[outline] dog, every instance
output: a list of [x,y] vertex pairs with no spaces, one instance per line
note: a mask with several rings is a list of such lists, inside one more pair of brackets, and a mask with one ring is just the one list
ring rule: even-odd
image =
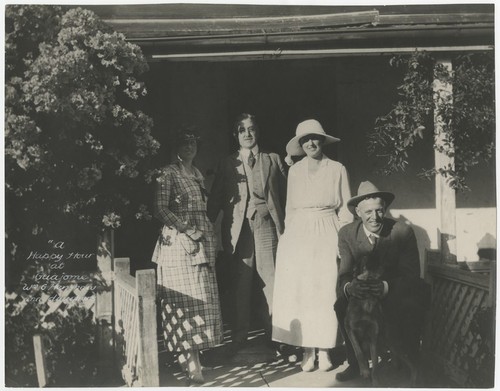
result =
[[[380,298],[373,296],[361,299],[354,297],[350,297],[344,322],[345,328],[354,350],[359,365],[361,377],[371,381],[372,385],[376,386],[381,383],[378,375],[379,359],[379,352],[382,352],[384,357],[391,360],[392,364],[398,365],[401,361],[407,365],[410,371],[409,387],[415,386],[417,377],[418,347],[414,346],[413,341],[419,341],[419,329],[412,326],[418,324],[420,315],[415,311],[415,318],[404,319],[396,325],[384,320],[382,304]],[[381,260],[374,252],[362,258],[359,267],[355,273],[357,280],[380,280],[383,273],[383,266]],[[406,291],[412,287],[410,280],[394,288],[399,300],[405,301]],[[372,360],[372,368],[370,372],[368,359]],[[401,295],[397,293],[401,288]],[[385,354],[390,350],[390,355]]]
[[[355,353],[359,366],[361,376],[365,379],[371,379],[373,386],[378,384],[377,370],[378,362],[378,344],[383,322],[382,307],[380,301],[377,297],[373,296],[361,299],[353,296],[349,298],[346,315],[344,322],[345,328]],[[364,257],[360,262],[359,273],[356,278],[360,280],[379,280],[382,274],[383,268],[377,256],[371,254]],[[368,358],[371,358],[372,364],[372,371],[370,372]]]

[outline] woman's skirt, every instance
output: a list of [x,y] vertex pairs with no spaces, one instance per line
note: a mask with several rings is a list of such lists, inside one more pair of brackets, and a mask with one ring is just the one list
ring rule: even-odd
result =
[[153,261],[157,263],[158,292],[160,299],[163,334],[166,347],[170,351],[200,350],[213,347],[222,342],[223,334],[221,312],[215,270],[215,238],[213,233],[205,232],[205,238],[199,246],[185,235],[171,229],[164,227],[154,252]]
[[334,347],[336,343],[338,325],[333,306],[336,300],[338,236],[339,223],[338,218],[333,210],[314,209],[305,209],[296,212],[279,241],[277,253],[273,306],[273,340],[291,345],[307,347],[328,348]]

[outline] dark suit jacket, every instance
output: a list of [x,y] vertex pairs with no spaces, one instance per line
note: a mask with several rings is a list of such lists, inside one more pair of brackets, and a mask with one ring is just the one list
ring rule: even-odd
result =
[[347,300],[344,295],[344,286],[356,276],[358,272],[359,263],[363,256],[372,251],[379,257],[384,267],[382,279],[388,282],[389,292],[381,301],[384,320],[385,337],[390,339],[392,347],[413,356],[418,352],[426,312],[430,304],[431,287],[420,278],[420,265],[416,239],[413,229],[406,224],[389,219],[384,219],[384,223],[377,245],[374,250],[363,229],[362,221],[358,220],[341,228],[339,232],[339,252],[341,259],[339,271],[338,298],[336,305],[338,316],[346,316],[338,311],[342,306],[347,307]]
[[383,263],[384,271],[382,278],[389,284],[389,293],[387,298],[398,300],[397,296],[401,297],[402,291],[412,295],[419,292],[413,292],[412,284],[419,285],[420,277],[420,262],[416,239],[413,229],[409,225],[385,218],[378,243],[374,250],[364,231],[362,221],[359,219],[341,228],[339,232],[339,250],[340,260],[338,284],[339,294],[344,294],[343,289],[346,283],[350,282],[357,274],[359,263],[362,258],[373,250]]
[[[225,158],[219,165],[208,201],[207,212],[209,218],[213,223],[217,218],[218,214],[222,209],[223,213],[221,232],[223,249],[227,252],[234,253],[244,219],[248,194],[245,171],[238,151]],[[284,232],[284,212],[286,196],[286,174],[278,154],[260,151],[256,160],[256,168],[261,170],[262,183],[267,207],[277,229],[278,236]]]

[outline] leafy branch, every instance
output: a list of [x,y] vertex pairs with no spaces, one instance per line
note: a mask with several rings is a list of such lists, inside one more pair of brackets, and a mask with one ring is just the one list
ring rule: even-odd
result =
[[149,69],[140,47],[127,41],[124,35],[114,31],[92,12],[81,8],[35,5],[7,5],[6,10],[6,69],[5,110],[6,200],[12,217],[6,220],[10,254],[15,253],[15,246],[33,240],[30,236],[48,235],[57,236],[58,226],[79,224],[89,227],[119,227],[125,217],[149,218],[150,214],[141,203],[134,190],[146,186],[152,177],[151,160],[160,147],[152,134],[153,120],[141,110],[141,100],[147,93],[146,87],[140,78]]
[[[391,66],[404,69],[405,73],[402,84],[398,88],[399,98],[389,113],[376,119],[374,130],[368,137],[368,152],[383,161],[383,167],[379,170],[381,174],[388,175],[397,171],[404,171],[408,165],[408,153],[431,129],[433,137],[437,136],[434,127],[434,117],[439,118],[442,124],[440,142],[433,145],[436,150],[454,159],[454,164],[424,170],[420,175],[425,178],[430,178],[436,175],[444,176],[451,187],[462,191],[467,190],[467,172],[482,162],[489,162],[494,156],[495,125],[494,106],[494,59],[491,53],[465,54],[457,56],[453,59],[453,70],[449,70],[435,60],[428,52],[415,52],[410,57],[400,56],[392,58],[390,62]],[[436,89],[436,80],[443,85],[451,84],[453,93],[447,94]]]

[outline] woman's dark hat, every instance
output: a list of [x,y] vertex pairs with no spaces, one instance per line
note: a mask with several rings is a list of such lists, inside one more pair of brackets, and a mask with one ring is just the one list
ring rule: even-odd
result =
[[202,139],[197,134],[197,133],[194,129],[188,128],[182,128],[177,130],[176,130],[173,135],[173,141],[174,141],[176,145],[180,145],[190,141],[194,141],[198,142]]
[[395,198],[395,194],[388,192],[380,191],[375,185],[368,181],[364,181],[360,183],[358,190],[358,195],[350,199],[347,203],[348,208],[353,215],[357,216],[355,209],[360,202],[365,199],[379,197],[385,201],[386,207],[390,205]]

